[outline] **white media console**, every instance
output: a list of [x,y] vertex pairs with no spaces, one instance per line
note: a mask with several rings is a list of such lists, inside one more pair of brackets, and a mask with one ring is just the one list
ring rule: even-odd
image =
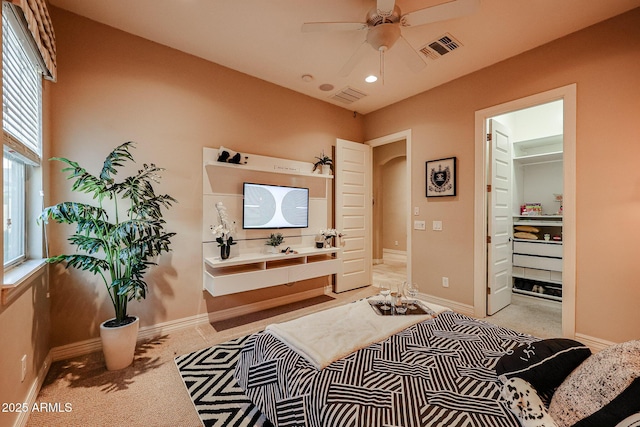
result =
[[284,284],[294,283],[298,281],[335,274],[341,272],[341,260],[335,257],[339,249],[334,247],[318,249],[309,247],[293,248],[297,253],[286,254],[282,253],[275,254],[253,253],[245,254],[222,261],[219,257],[205,258],[205,271],[204,288],[214,296],[218,296]]
[[[248,154],[247,163],[239,165],[217,162],[218,148],[205,148],[203,150],[203,288],[215,297],[285,284],[291,284],[299,281],[336,274],[342,272],[342,260],[338,258],[339,248],[334,247],[315,249],[315,233],[329,225],[328,198],[332,176],[312,172],[313,163]],[[231,258],[222,261],[218,247],[209,229],[218,223],[215,203],[222,201],[231,219],[241,219],[242,197],[242,182],[267,181],[274,184],[311,187],[309,229],[281,230],[237,230],[235,239],[239,244],[232,246]],[[298,253],[283,253],[269,254],[264,252],[264,242],[271,232],[283,232],[287,238],[283,247],[289,247]]]

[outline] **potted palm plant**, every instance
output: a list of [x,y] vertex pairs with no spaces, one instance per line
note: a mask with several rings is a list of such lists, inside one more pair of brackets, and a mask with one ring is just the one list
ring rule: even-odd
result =
[[164,170],[153,164],[144,164],[143,168],[118,183],[114,178],[120,168],[129,161],[134,162],[131,150],[134,146],[134,142],[125,142],[109,153],[98,176],[93,175],[76,162],[63,158],[52,158],[66,164],[62,171],[68,173],[67,179],[73,180],[72,191],[93,195],[94,204],[67,201],[45,208],[39,218],[46,223],[50,221],[75,225],[75,231],[68,239],[77,249],[77,253],[56,255],[47,259],[48,264],[63,263],[67,268],[71,267],[90,272],[100,277],[106,287],[115,311],[115,317],[102,323],[100,329],[107,370],[117,370],[129,366],[133,360],[140,319],[127,313],[128,301],[145,299],[148,286],[144,279],[145,273],[159,255],[170,250],[170,239],[176,234],[165,232],[162,208],[169,208],[176,200],[168,195],[156,195],[151,182],[159,182],[159,173]]

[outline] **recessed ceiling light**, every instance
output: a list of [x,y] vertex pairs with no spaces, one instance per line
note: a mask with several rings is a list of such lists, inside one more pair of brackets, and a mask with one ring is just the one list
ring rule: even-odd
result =
[[319,89],[323,91],[330,91],[334,89],[334,86],[330,84],[323,84],[319,86]]
[[313,80],[313,76],[309,74],[305,74],[300,78],[305,82],[311,82]]
[[366,77],[365,80],[368,83],[373,83],[377,81],[378,77],[374,75],[370,75]]

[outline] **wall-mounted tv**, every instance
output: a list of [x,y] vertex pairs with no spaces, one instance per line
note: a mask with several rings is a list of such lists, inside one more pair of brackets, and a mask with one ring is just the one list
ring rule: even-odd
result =
[[249,183],[244,182],[243,187],[243,229],[267,229],[290,228],[308,228],[309,189],[305,188]]

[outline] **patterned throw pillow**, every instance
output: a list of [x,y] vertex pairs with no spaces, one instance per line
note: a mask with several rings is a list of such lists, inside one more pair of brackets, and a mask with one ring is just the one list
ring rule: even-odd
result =
[[498,376],[503,376],[507,378],[519,377],[530,383],[540,395],[551,391],[561,384],[573,370],[592,354],[590,349],[581,343],[573,340],[561,338],[554,339],[546,339],[517,347],[512,353],[502,356],[496,365],[495,369]]
[[550,413],[559,426],[578,426],[582,427],[591,426],[595,427],[614,426],[631,415],[640,411],[640,340],[635,340],[612,346],[590,357],[568,376],[555,392],[549,408]]
[[523,427],[557,427],[557,425],[549,414],[545,406],[533,387],[527,382],[519,378],[516,377],[506,380],[501,391],[501,400],[506,403],[508,407],[519,419]]

